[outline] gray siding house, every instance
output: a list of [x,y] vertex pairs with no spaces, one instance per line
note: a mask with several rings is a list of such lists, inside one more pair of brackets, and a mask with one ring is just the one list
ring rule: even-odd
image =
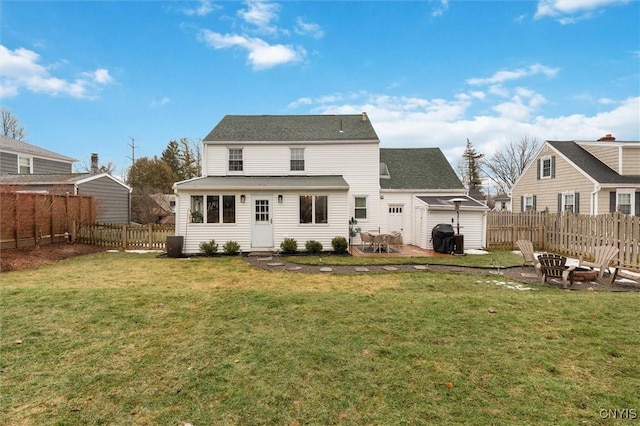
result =
[[94,153],[91,158],[92,164],[90,173],[72,173],[72,166],[75,159],[46,150],[27,143],[2,136],[0,140],[0,186],[3,190],[91,196],[95,197],[97,206],[96,221],[103,223],[130,223],[130,200],[131,188],[108,173],[98,173],[98,157]]

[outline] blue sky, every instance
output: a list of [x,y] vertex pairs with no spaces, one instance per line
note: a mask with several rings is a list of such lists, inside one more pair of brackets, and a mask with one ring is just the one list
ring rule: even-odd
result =
[[380,138],[382,147],[440,147],[454,167],[463,153],[467,138],[488,157],[505,144],[526,137],[541,140],[594,140],[610,132],[619,140],[640,140],[640,3],[636,0],[442,1],[219,1],[4,1],[1,6],[0,73],[1,102],[25,125],[28,142],[78,159],[77,169],[87,165],[91,153],[99,153],[101,163],[113,162],[119,175],[131,164],[131,138],[135,138],[135,157],[159,155],[170,141],[185,137],[196,141],[203,137],[227,114],[326,114],[367,112]]

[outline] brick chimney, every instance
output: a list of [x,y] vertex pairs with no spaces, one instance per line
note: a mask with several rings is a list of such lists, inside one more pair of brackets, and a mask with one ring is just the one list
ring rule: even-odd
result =
[[598,141],[614,141],[617,139],[611,135],[613,134],[606,134],[606,135],[598,139]]
[[98,154],[96,153],[92,153],[91,156],[91,165],[90,172],[93,176],[94,175],[98,174],[99,169],[98,162]]

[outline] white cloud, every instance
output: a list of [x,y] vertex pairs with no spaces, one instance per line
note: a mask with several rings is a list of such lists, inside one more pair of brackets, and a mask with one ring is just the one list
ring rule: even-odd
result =
[[630,0],[540,0],[534,18],[539,19],[545,17],[549,17],[557,19],[562,24],[571,24],[586,19],[590,19],[600,10],[609,6],[628,3]]
[[318,24],[306,22],[302,17],[298,17],[296,23],[295,30],[297,34],[304,35],[310,35],[318,40],[324,36],[324,32]]
[[544,75],[548,77],[554,77],[560,69],[550,67],[540,64],[534,64],[527,67],[513,70],[504,70],[494,73],[491,77],[481,78],[472,78],[467,80],[466,83],[471,85],[500,84],[513,80],[516,80],[540,74]]
[[115,82],[107,69],[101,68],[94,71],[81,73],[73,80],[56,77],[51,74],[51,70],[56,67],[52,65],[46,66],[40,64],[40,55],[28,49],[18,48],[13,51],[0,44],[0,62],[2,66],[0,70],[0,97],[8,97],[17,96],[22,89],[36,93],[69,96],[77,98],[94,98],[100,87]]
[[638,140],[640,124],[640,96],[609,104],[610,110],[593,115],[581,114],[553,117],[546,117],[538,112],[547,99],[535,91],[525,88],[516,88],[508,100],[494,104],[490,109],[479,113],[472,113],[475,101],[485,104],[490,100],[475,92],[457,94],[451,99],[430,99],[418,97],[406,97],[360,92],[336,93],[315,98],[305,97],[291,103],[289,108],[303,108],[302,113],[329,114],[360,114],[363,110],[367,112],[380,138],[382,147],[440,147],[449,161],[454,167],[464,151],[467,137],[471,140],[477,150],[489,157],[498,149],[511,141],[519,141],[525,136],[541,140],[572,140],[576,139],[593,140],[607,133],[612,133],[620,140]]
[[198,7],[194,8],[187,8],[183,9],[184,13],[189,16],[205,16],[214,11],[220,8],[219,6],[212,5],[209,0],[201,0]]
[[449,4],[449,0],[438,0],[438,5],[433,8],[431,14],[432,17],[437,17],[441,16],[448,10]]
[[221,34],[213,32],[209,30],[202,30],[200,34],[202,40],[215,49],[221,49],[237,47],[246,50],[248,54],[247,58],[254,70],[262,70],[285,64],[299,62],[305,57],[306,53],[303,48],[280,44],[270,44],[259,38],[254,38],[242,35],[230,34]]
[[247,5],[247,9],[242,9],[237,13],[244,21],[253,25],[254,25],[264,32],[272,33],[277,31],[276,27],[272,25],[272,22],[278,19],[278,12],[280,8],[278,4],[257,0],[248,0],[244,3]]

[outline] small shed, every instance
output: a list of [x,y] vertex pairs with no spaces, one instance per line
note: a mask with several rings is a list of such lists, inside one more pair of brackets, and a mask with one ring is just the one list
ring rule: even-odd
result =
[[[429,196],[415,196],[415,207],[413,213],[413,220],[415,228],[414,244],[424,249],[433,249],[431,238],[432,229],[438,224],[450,223],[456,232],[464,236],[464,249],[483,249],[486,238],[486,213],[490,210],[487,206],[468,196],[427,195]],[[458,211],[453,199],[461,200]]]

